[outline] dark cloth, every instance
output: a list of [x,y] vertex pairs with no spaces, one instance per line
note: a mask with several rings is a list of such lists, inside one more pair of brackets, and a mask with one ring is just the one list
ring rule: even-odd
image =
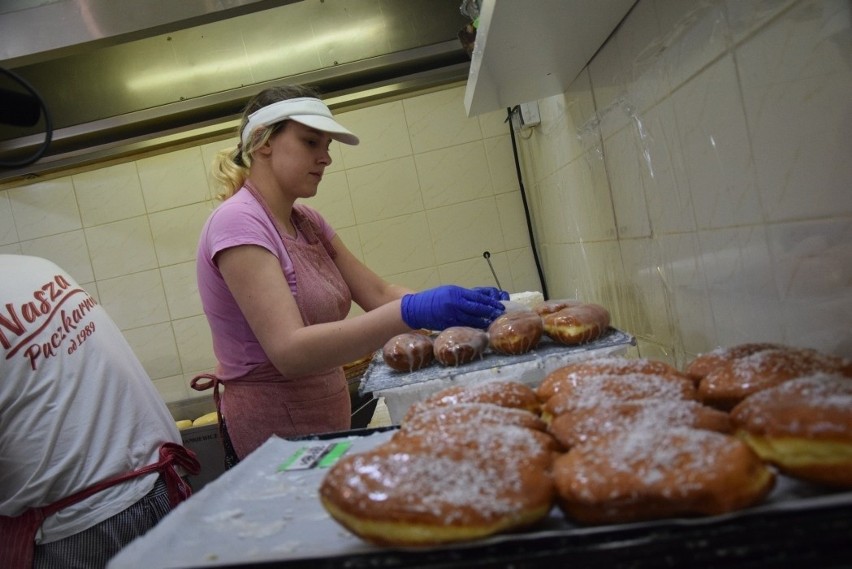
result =
[[140,500],[123,511],[84,531],[51,543],[35,545],[33,569],[93,569],[105,567],[109,560],[134,539],[143,535],[171,511],[167,486],[164,478],[161,475],[153,489]]

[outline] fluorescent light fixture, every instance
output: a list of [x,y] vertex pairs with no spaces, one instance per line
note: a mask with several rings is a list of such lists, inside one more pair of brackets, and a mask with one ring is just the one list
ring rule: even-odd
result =
[[[275,47],[246,56],[221,59],[207,63],[189,65],[167,70],[138,74],[128,79],[125,85],[129,91],[140,92],[155,90],[182,83],[200,80],[213,75],[232,72],[236,70],[297,58],[310,51],[318,53],[332,45],[344,45],[366,36],[378,34],[385,21],[376,17],[373,21],[360,22],[357,26],[352,26],[342,30],[331,31],[308,40],[290,44],[285,42]],[[311,71],[311,69],[299,70],[302,71]]]

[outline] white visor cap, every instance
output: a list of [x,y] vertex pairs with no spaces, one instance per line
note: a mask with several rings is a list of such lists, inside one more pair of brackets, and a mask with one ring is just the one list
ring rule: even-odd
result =
[[258,128],[272,125],[287,119],[295,121],[312,128],[328,133],[333,139],[345,144],[354,145],[359,145],[359,138],[336,121],[328,107],[320,99],[309,97],[304,97],[284,100],[262,107],[250,115],[241,135],[242,148],[247,148],[253,132]]

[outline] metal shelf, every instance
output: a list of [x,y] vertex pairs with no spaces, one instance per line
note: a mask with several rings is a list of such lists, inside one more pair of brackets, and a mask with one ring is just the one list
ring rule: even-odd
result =
[[632,7],[636,0],[483,0],[465,95],[465,106],[468,117],[551,96],[565,91]]

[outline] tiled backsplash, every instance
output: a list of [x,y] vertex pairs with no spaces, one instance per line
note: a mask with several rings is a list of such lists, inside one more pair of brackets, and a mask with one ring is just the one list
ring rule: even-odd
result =
[[640,0],[623,23],[565,94],[539,101],[543,124],[529,132],[521,146],[550,295],[593,299],[611,307],[616,324],[638,336],[640,354],[682,363],[693,355],[717,346],[753,340],[777,341],[852,356],[852,45],[852,4],[845,0],[703,0]]
[[[362,138],[358,147],[332,145],[333,160],[316,197],[307,202],[323,213],[350,249],[380,275],[418,290],[449,282],[470,286],[495,283],[482,254],[487,249],[503,286],[511,290],[538,290],[540,286],[531,251],[504,111],[469,119],[464,114],[462,85],[340,114],[338,119]],[[96,296],[117,322],[165,399],[171,402],[198,395],[187,386],[192,376],[215,366],[208,326],[197,294],[194,263],[198,235],[219,191],[208,172],[216,151],[237,143],[234,138],[0,191],[0,251],[44,256],[62,265]]]
[[[542,125],[518,135],[527,192],[550,297],[579,297],[609,306],[615,324],[639,338],[637,353],[678,363],[712,347],[752,340],[772,340],[852,355],[852,32],[849,0],[639,0],[625,21],[565,94],[539,101]],[[462,86],[452,88],[340,114],[340,120],[363,139],[360,147],[333,146],[333,162],[312,205],[324,213],[348,246],[382,276],[420,290],[446,282],[472,285],[494,282],[481,253],[488,249],[503,286],[514,291],[541,289],[531,253],[504,112],[465,118]],[[41,255],[60,263],[90,289],[118,322],[166,401],[189,397],[188,378],[214,366],[207,325],[195,291],[194,254],[199,229],[213,206],[215,190],[208,173],[213,154],[236,140],[206,144],[0,192],[0,251]]]

